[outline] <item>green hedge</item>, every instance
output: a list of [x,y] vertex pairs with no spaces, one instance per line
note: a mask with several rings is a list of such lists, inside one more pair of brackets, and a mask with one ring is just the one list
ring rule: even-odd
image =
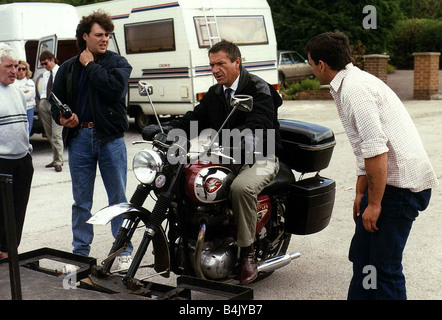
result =
[[287,86],[281,89],[281,91],[285,99],[289,100],[296,99],[296,93],[306,90],[316,90],[320,89],[321,86],[319,81],[315,78],[313,79],[305,79],[301,81],[297,82],[293,82],[291,83]]
[[393,41],[393,48],[391,54],[391,63],[395,66],[401,69],[413,69],[414,65],[414,56],[411,55],[415,52],[442,52],[442,20],[420,19],[412,19],[399,22],[395,27]]

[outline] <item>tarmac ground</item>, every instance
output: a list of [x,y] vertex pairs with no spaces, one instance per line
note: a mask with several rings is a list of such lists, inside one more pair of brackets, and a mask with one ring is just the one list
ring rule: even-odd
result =
[[[413,100],[414,70],[396,70],[395,72],[387,76],[387,84],[393,89],[400,99],[404,101],[409,100]],[[442,96],[442,71],[439,71],[439,95]]]
[[[354,223],[352,219],[352,208],[355,191],[355,159],[346,135],[338,117],[333,101],[285,101],[279,112],[279,119],[292,119],[315,123],[332,129],[337,143],[329,167],[320,174],[336,181],[336,198],[332,217],[329,226],[321,232],[306,236],[293,236],[288,250],[289,254],[298,250],[302,256],[275,272],[270,276],[249,286],[254,289],[254,297],[258,300],[345,300],[352,271],[352,266],[348,259],[348,249],[354,230]],[[72,248],[71,216],[72,196],[67,151],[62,172],[56,173],[53,168],[48,169],[44,166],[52,160],[52,153],[47,139],[35,134],[30,140],[34,147],[33,160],[35,170],[19,254],[45,247],[71,252]],[[404,253],[403,264],[407,282],[408,298],[412,300],[442,300],[441,266],[442,262],[442,210],[438,204],[442,199],[442,187],[433,190],[430,206],[415,221]],[[414,121],[438,177],[442,182],[442,164],[440,127],[442,122],[442,100],[419,101],[407,99],[402,96],[404,104]],[[95,236],[90,256],[95,257],[99,263],[106,257],[113,241],[109,225],[95,227]],[[134,155],[145,146],[131,143],[141,140],[141,135],[132,127],[125,136],[128,153],[128,178],[127,195],[129,199],[137,185],[131,166]],[[107,205],[107,198],[98,170],[95,191],[93,213]],[[174,285],[175,277],[159,281]],[[142,229],[134,238],[135,246],[141,237]]]

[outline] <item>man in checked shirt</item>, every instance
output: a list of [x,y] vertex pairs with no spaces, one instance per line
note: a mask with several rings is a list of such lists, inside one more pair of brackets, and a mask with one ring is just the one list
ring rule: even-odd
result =
[[[400,99],[383,81],[353,65],[347,36],[339,31],[320,34],[311,39],[306,47],[310,64],[317,79],[323,84],[330,84],[330,91],[336,104],[339,116],[348,136],[357,161],[357,172],[356,195],[353,207],[353,217],[357,226],[349,249],[349,258],[353,263],[353,274],[348,293],[348,299],[406,299],[405,277],[402,272],[402,255],[412,224],[419,212],[425,210],[429,203],[432,188],[438,186],[438,181],[415,126]],[[367,265],[376,271],[376,283],[367,283]]]

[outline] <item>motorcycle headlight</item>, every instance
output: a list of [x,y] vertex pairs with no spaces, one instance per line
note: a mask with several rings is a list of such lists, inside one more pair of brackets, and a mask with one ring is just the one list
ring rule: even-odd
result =
[[144,184],[149,184],[153,182],[155,178],[157,173],[162,171],[163,165],[163,161],[158,153],[150,149],[143,149],[134,156],[133,163],[133,168],[135,176],[137,180]]

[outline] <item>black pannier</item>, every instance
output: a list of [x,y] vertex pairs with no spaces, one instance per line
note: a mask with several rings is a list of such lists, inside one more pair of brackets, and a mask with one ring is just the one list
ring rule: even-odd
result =
[[318,232],[324,229],[329,223],[331,217],[334,204],[336,184],[334,180],[322,177],[317,174],[315,177],[304,179],[291,184],[289,197],[286,210],[285,219],[285,231],[293,234],[302,235],[306,235]]

